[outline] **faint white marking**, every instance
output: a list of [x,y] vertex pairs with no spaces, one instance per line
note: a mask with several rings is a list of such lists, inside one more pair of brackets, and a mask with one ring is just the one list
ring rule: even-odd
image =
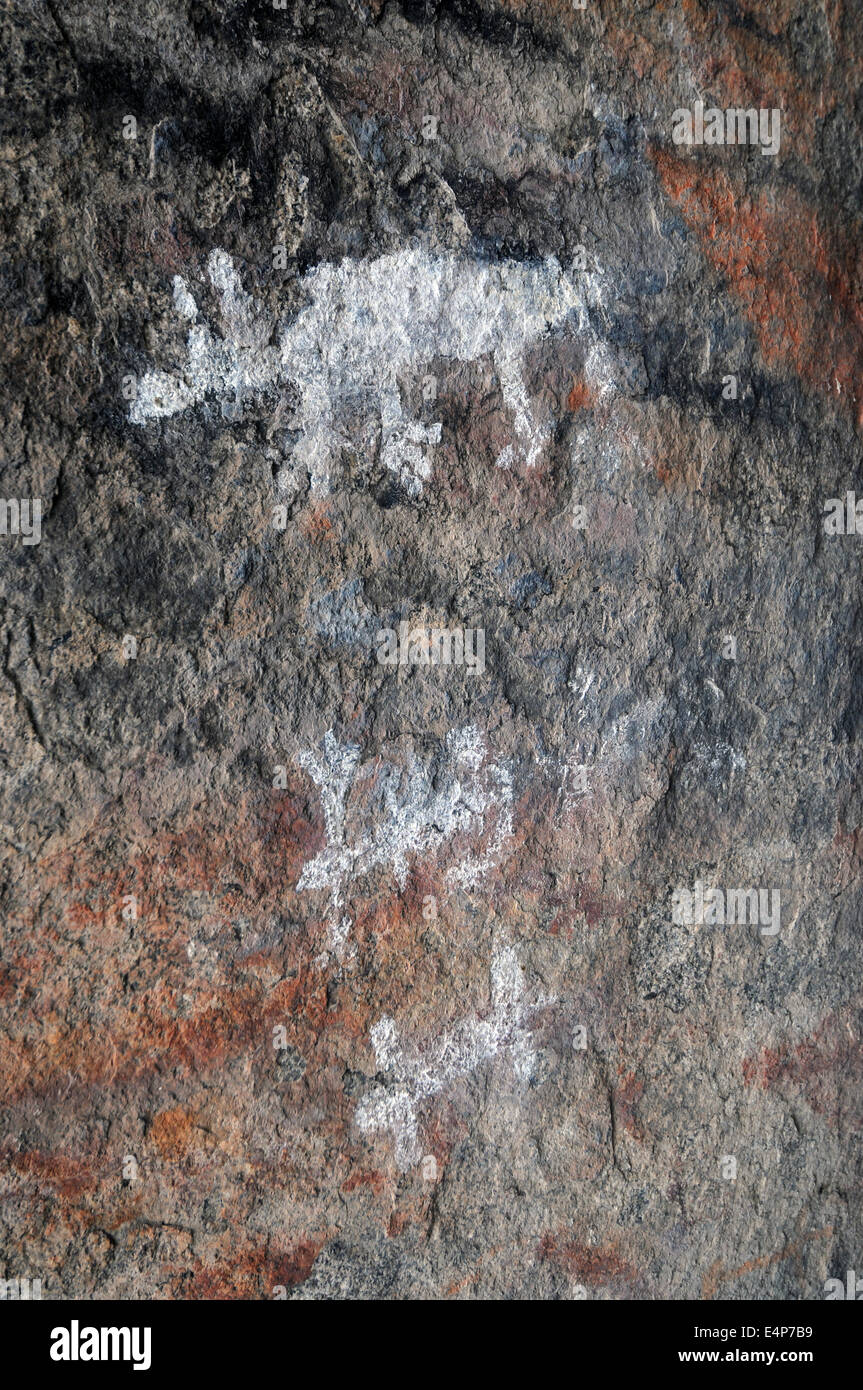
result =
[[642,756],[649,753],[654,756],[664,737],[663,717],[667,709],[666,701],[661,698],[652,698],[638,702],[630,712],[615,719],[601,729],[596,761],[604,776],[610,779],[616,775],[615,769],[637,756]]
[[725,741],[721,740],[713,744],[699,743],[693,746],[693,756],[697,765],[706,769],[708,775],[716,779],[729,770],[733,773],[746,769],[746,758]]
[[[582,705],[592,685],[597,678],[596,673],[587,671],[582,666],[578,665],[574,679],[568,681],[568,688],[573,691],[577,698],[577,703]],[[586,708],[582,708],[578,713],[577,722],[582,723],[587,717],[588,712]]]

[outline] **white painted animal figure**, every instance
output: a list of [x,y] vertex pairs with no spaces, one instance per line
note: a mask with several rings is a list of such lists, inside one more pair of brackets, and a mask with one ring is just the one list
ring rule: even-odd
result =
[[419,1112],[423,1103],[499,1054],[509,1054],[518,1081],[528,1082],[535,1068],[535,1052],[529,1025],[531,1014],[555,1001],[545,997],[528,998],[523,974],[515,949],[510,947],[495,952],[491,965],[491,1011],[485,1016],[468,1016],[438,1036],[411,1044],[401,1042],[393,1019],[384,1014],[370,1031],[377,1067],[387,1075],[387,1085],[377,1085],[361,1098],[354,1118],[362,1132],[389,1131],[394,1136],[396,1161],[403,1170],[419,1160],[421,1153],[418,1132]]
[[174,277],[174,301],[177,312],[190,320],[187,363],[180,376],[152,370],[139,381],[130,412],[133,423],[174,415],[215,394],[227,415],[246,396],[289,382],[300,392],[295,427],[302,432],[292,461],[306,466],[314,495],[328,492],[332,459],[342,440],[338,425],[340,408],[359,399],[380,415],[382,458],[412,496],[418,495],[432,470],[425,449],[440,440],[441,424],[427,425],[404,416],[398,377],[421,371],[436,358],[470,362],[492,355],[505,403],[513,415],[515,440],[497,460],[505,468],[520,456],[529,467],[538,461],[545,435],[533,412],[524,379],[525,353],[546,332],[570,321],[579,332],[586,329],[589,305],[600,302],[596,272],[563,269],[554,256],[535,262],[504,261],[496,263],[410,248],[371,259],[321,263],[301,280],[306,306],[280,329],[277,347],[273,342],[274,320],[244,292],[230,255],[215,249],[208,259],[208,276],[220,299],[223,333],[220,338],[198,321],[198,307],[185,280]]
[[[427,764],[412,757],[404,768],[376,760],[360,765],[360,750],[354,745],[341,745],[330,730],[321,748],[300,753],[299,762],[316,782],[324,815],[326,845],[304,865],[296,890],[328,890],[330,897],[328,910],[329,945],[340,955],[352,924],[343,912],[345,890],[354,879],[380,866],[390,868],[401,890],[405,888],[411,859],[438,853],[456,835],[477,836],[489,830],[484,850],[480,855],[469,853],[447,871],[446,880],[450,886],[468,889],[476,886],[499,859],[512,835],[513,788],[509,771],[504,763],[488,761],[484,738],[473,725],[449,732],[440,756]],[[353,795],[363,807],[358,826],[347,825],[348,798]]]

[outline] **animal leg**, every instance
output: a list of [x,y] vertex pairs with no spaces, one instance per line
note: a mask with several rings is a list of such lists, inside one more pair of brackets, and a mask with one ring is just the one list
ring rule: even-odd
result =
[[[527,467],[533,467],[539,457],[546,434],[533,415],[517,355],[510,351],[495,353],[495,362],[505,403],[513,413],[515,434],[520,444]],[[511,444],[497,458],[498,467],[510,467],[516,454]]]
[[311,495],[316,498],[327,496],[331,489],[330,475],[333,458],[342,442],[322,399],[322,393],[305,391],[297,412],[293,427],[301,432],[301,436],[293,448],[289,465],[282,469],[279,475],[280,490],[286,490],[290,476],[299,467],[304,468],[308,475]]
[[386,467],[395,474],[411,497],[420,496],[424,482],[431,477],[431,464],[424,451],[428,445],[439,443],[441,435],[441,424],[426,425],[420,421],[409,420],[404,416],[397,384],[390,381],[381,390],[380,401],[382,436],[382,459]]

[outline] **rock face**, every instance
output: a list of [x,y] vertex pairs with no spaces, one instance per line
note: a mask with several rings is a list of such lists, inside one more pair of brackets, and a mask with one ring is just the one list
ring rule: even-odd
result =
[[0,1275],[42,1280],[43,1298],[815,1298],[862,1260],[861,574],[863,533],[860,4],[746,0],[734,6],[646,0],[268,3],[48,3],[10,6],[1,20],[7,103],[0,149],[2,263],[2,846]]

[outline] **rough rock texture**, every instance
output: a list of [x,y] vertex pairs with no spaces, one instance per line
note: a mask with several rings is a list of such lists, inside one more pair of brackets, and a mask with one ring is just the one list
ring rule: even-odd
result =
[[[0,1275],[42,1279],[43,1297],[260,1297],[822,1298],[824,1281],[863,1261],[861,1034],[861,536],[825,530],[827,500],[862,490],[861,9],[858,0],[478,0],[403,4],[22,0],[2,13],[4,105],[0,158],[3,499],[42,499],[41,541],[2,534],[2,851]],[[781,111],[781,148],[674,143],[674,112],[696,104]],[[696,887],[761,891],[758,919],[726,923],[680,905]],[[425,629],[468,630],[463,662],[429,664]]]

